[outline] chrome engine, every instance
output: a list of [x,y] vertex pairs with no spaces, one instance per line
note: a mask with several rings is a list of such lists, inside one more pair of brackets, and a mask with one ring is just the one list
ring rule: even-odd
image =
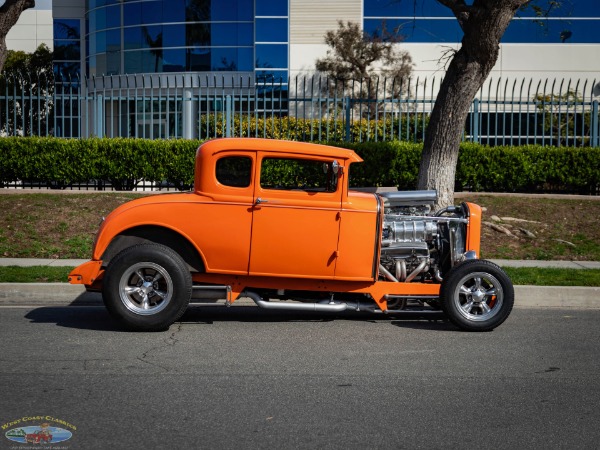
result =
[[466,205],[448,207],[432,214],[431,208],[437,200],[437,191],[398,191],[379,194],[383,200],[384,220],[382,231],[381,254],[379,270],[380,277],[393,281],[410,282],[414,280],[423,281],[430,279],[442,280],[444,274],[457,263],[465,259],[476,258],[475,254],[465,253],[465,240],[469,211]]

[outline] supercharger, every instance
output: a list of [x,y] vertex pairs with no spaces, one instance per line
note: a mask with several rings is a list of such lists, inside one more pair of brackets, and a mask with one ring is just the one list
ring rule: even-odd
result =
[[444,275],[456,264],[466,259],[472,259],[477,256],[465,251],[465,239],[469,213],[467,205],[453,206],[432,213],[432,207],[437,201],[437,191],[397,191],[380,193],[384,209],[384,220],[382,230],[381,255],[379,270],[380,277],[392,281],[410,282],[432,279],[442,281]]

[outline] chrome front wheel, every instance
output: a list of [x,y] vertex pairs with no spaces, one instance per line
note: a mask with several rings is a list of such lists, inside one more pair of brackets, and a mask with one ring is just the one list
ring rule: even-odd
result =
[[504,297],[503,289],[499,280],[494,276],[487,272],[475,272],[465,276],[458,281],[454,292],[451,298],[456,303],[457,311],[468,320],[482,322],[490,319],[501,311]]
[[462,329],[472,331],[489,331],[503,323],[511,312],[514,302],[514,289],[509,278],[501,268],[489,261],[481,260],[471,260],[454,267],[444,278],[440,292],[442,309],[453,323]]

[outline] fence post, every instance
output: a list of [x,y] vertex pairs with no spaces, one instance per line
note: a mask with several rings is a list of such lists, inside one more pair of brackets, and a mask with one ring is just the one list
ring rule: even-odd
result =
[[104,100],[103,95],[100,94],[96,96],[96,119],[94,122],[94,135],[99,138],[105,137],[104,136]]
[[590,143],[592,147],[596,147],[600,146],[600,141],[599,137],[600,133],[599,107],[599,100],[594,100],[592,104],[591,130],[591,141]]
[[232,123],[232,99],[231,95],[227,95],[225,100],[226,116],[225,114],[226,120],[226,137],[231,137]]
[[479,143],[479,103],[480,103],[479,99],[475,98],[473,104],[473,125],[472,138],[472,142],[477,143]]
[[345,140],[348,142],[352,141],[351,140],[351,131],[350,127],[351,113],[351,101],[349,96],[345,97],[345,117],[346,121],[345,126]]
[[193,111],[192,91],[192,87],[186,87],[183,91],[183,98],[182,113],[183,139],[193,139],[193,116],[192,109]]

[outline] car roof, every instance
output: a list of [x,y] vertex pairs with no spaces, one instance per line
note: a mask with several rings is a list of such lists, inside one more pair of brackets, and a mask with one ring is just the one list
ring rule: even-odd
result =
[[285,153],[299,155],[304,155],[325,156],[351,160],[353,162],[361,162],[364,160],[353,151],[343,148],[311,143],[292,141],[271,139],[255,138],[221,138],[207,141],[201,145],[198,151],[207,156],[216,154],[224,151],[239,150],[248,150],[278,153]]

